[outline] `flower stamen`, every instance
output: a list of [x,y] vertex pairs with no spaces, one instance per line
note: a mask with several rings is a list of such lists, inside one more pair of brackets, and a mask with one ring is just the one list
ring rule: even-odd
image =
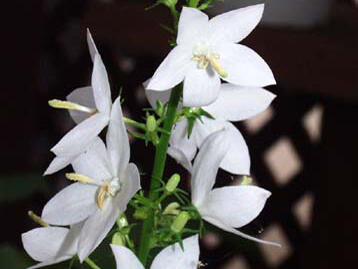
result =
[[80,182],[86,184],[93,184],[98,185],[98,182],[97,184],[96,180],[90,178],[84,175],[75,173],[66,173],[65,175],[67,179],[72,180],[70,181],[75,181]]
[[209,53],[205,55],[194,55],[192,58],[193,61],[197,61],[198,63],[198,68],[201,69],[206,69],[209,65],[210,64],[211,66],[221,77],[226,78],[228,74],[226,70],[221,66],[219,59],[220,59],[220,55],[216,53]]
[[105,205],[105,203],[107,199],[111,193],[111,188],[110,183],[109,181],[105,181],[105,182],[99,189],[96,199],[96,203],[99,208],[99,209],[103,210]]
[[54,100],[49,100],[48,103],[51,107],[55,108],[60,109],[74,110],[83,112],[87,113],[92,114],[96,113],[98,111],[95,109],[86,107],[72,102],[59,100],[57,99],[52,99]]

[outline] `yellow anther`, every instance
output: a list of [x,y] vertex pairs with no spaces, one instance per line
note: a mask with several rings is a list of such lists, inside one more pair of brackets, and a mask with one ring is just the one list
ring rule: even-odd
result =
[[219,61],[220,56],[218,54],[214,53],[210,53],[206,56],[208,60],[213,68],[221,77],[226,78],[228,74],[226,70],[222,67]]
[[244,186],[249,185],[252,183],[252,178],[248,176],[244,176],[242,181],[241,184],[242,185]]
[[87,184],[95,184],[95,180],[92,179],[84,175],[75,173],[66,173],[65,175],[67,179],[74,181],[75,181]]
[[209,62],[206,58],[206,56],[202,55],[194,55],[192,59],[193,61],[197,61],[198,63],[198,68],[201,69],[206,69],[208,67],[209,63]]
[[49,101],[48,102],[48,103],[51,107],[61,109],[75,110],[80,111],[91,114],[95,113],[98,110],[90,108],[71,102],[54,99]]
[[209,53],[206,55],[197,55],[193,56],[192,60],[198,62],[198,68],[201,69],[205,69],[208,67],[209,63],[212,67],[221,77],[226,78],[228,74],[226,70],[221,66],[219,59],[220,59],[220,55],[216,53]]
[[110,184],[107,180],[103,185],[99,188],[97,196],[96,201],[97,206],[102,210],[104,209],[105,203],[107,199],[110,194],[111,189]]

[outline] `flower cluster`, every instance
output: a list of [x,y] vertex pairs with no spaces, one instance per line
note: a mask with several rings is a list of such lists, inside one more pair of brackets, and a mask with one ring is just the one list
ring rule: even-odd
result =
[[[67,96],[67,101],[49,100],[50,107],[67,109],[77,125],[60,140],[51,150],[56,156],[44,173],[48,176],[71,164],[74,172],[66,174],[66,178],[74,182],[55,195],[45,206],[40,217],[32,214],[32,218],[44,227],[34,229],[22,235],[24,248],[31,257],[40,263],[30,268],[36,268],[76,258],[94,268],[99,268],[89,257],[109,234],[113,234],[111,247],[118,268],[146,268],[149,251],[159,247],[160,251],[152,261],[150,269],[164,269],[175,264],[177,268],[196,269],[199,264],[199,237],[204,231],[203,219],[225,231],[265,244],[278,245],[245,234],[237,229],[249,223],[259,215],[271,193],[265,189],[245,183],[238,186],[214,188],[219,167],[236,175],[250,175],[250,160],[248,148],[242,135],[231,122],[244,120],[254,116],[268,107],[276,96],[261,87],[276,83],[271,70],[261,57],[247,47],[239,44],[258,24],[262,16],[264,5],[257,5],[232,11],[215,17],[209,20],[207,15],[197,8],[199,1],[189,1],[192,7],[183,7],[177,25],[176,45],[158,68],[151,79],[145,83],[147,98],[153,109],[148,109],[146,123],[140,123],[123,117],[120,96],[112,102],[107,72],[89,30],[86,36],[93,65],[91,86],[77,89]],[[140,174],[136,165],[130,162],[130,146],[128,134],[151,143],[157,148],[150,191],[147,196],[141,189]],[[166,183],[162,177],[167,153],[187,169],[191,176],[191,197],[179,188],[180,176],[175,173]],[[143,221],[139,246],[132,236],[139,221]],[[175,13],[176,0],[164,2]],[[144,133],[127,131],[126,125],[132,125]],[[132,215],[126,210],[128,205],[134,208]],[[100,137],[105,131],[105,141]],[[194,223],[188,228],[188,222]]]

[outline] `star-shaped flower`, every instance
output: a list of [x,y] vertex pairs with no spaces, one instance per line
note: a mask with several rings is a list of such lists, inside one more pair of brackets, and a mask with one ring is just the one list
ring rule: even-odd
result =
[[192,181],[191,185],[192,195],[192,203],[197,209],[203,219],[212,224],[224,230],[257,242],[279,246],[279,244],[269,242],[255,238],[235,229],[243,226],[249,223],[257,217],[262,210],[268,198],[272,193],[262,188],[254,186],[233,186],[217,188],[213,189],[215,182],[218,169],[220,164],[224,158],[230,146],[230,142],[227,138],[227,132],[225,129],[216,132],[207,137],[202,146],[195,160],[192,173]]
[[[191,171],[191,163],[198,149],[206,138],[208,136],[215,131],[226,128],[228,132],[227,137],[231,145],[220,166],[223,169],[234,174],[250,175],[250,158],[248,148],[244,139],[240,132],[231,122],[246,120],[264,111],[271,103],[276,96],[263,88],[255,87],[243,87],[234,85],[229,83],[221,84],[219,96],[211,105],[201,107],[216,119],[211,119],[204,117],[196,121],[190,137],[188,137],[188,121],[185,119],[177,123],[172,132],[172,136],[170,140],[170,146],[168,153],[187,169]],[[165,103],[169,100],[170,90],[159,92],[147,90],[146,94],[150,103],[154,108],[157,100]]]
[[35,260],[41,262],[27,269],[31,269],[43,267],[62,262],[71,259],[76,254],[79,235],[82,227],[82,223],[74,225],[70,229],[62,227],[43,227],[34,229],[22,234],[22,240],[25,251]]
[[42,214],[42,219],[48,223],[56,225],[68,225],[84,221],[78,244],[78,255],[81,261],[82,261],[98,246],[115,223],[116,219],[121,212],[124,212],[129,201],[140,188],[140,179],[137,167],[133,164],[129,163],[130,153],[129,142],[123,118],[120,102],[119,96],[113,104],[106,140],[107,142],[107,149],[101,139],[97,137],[92,143],[85,153],[76,158],[72,163],[75,173],[66,174],[70,180],[79,181],[62,190],[49,201],[44,208]]
[[67,101],[53,100],[49,102],[50,105],[57,108],[68,109],[71,116],[78,125],[66,134],[51,150],[56,156],[47,169],[44,174],[46,175],[54,173],[70,164],[78,155],[85,151],[95,137],[107,126],[111,119],[111,111],[112,107],[111,92],[107,72],[100,55],[89,31],[88,30],[87,35],[88,46],[93,63],[92,81],[91,86],[79,88],[75,90],[67,96]]
[[177,45],[168,55],[155,72],[147,88],[151,90],[162,91],[169,89],[184,81],[183,96],[183,106],[198,107],[208,105],[214,101],[218,96],[220,88],[220,79],[238,85],[256,87],[263,87],[276,83],[270,68],[260,56],[248,47],[237,43],[243,40],[259,24],[265,6],[261,4],[239,9],[219,15],[209,20],[207,15],[197,9],[184,7],[181,13],[178,28]]
[[[190,237],[183,240],[183,246],[184,250],[183,251],[178,243],[169,246],[163,249],[154,259],[150,269],[166,269],[170,268],[175,269],[197,269],[199,261],[199,249],[198,236],[196,235]],[[125,247],[116,245],[111,245],[116,261],[117,269],[127,268],[134,269],[144,269],[144,266],[140,262],[133,252],[129,249]]]

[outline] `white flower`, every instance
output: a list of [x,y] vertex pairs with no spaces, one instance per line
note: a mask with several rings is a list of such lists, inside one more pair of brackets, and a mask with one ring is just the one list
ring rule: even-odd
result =
[[220,78],[228,82],[238,85],[247,86],[262,87],[275,84],[275,80],[269,67],[261,57],[248,47],[236,43],[242,41],[258,24],[262,16],[264,5],[260,4],[239,9],[219,15],[209,20],[207,15],[197,9],[184,7],[181,13],[178,28],[177,45],[168,55],[158,68],[149,84],[147,89],[158,91],[168,90],[184,80],[183,99],[184,106],[197,107],[207,105],[213,102],[218,97],[220,86]]
[[[208,135],[218,130],[225,128],[228,130],[227,138],[230,142],[230,147],[220,165],[221,168],[233,174],[242,174],[246,175],[250,174],[250,158],[248,148],[244,139],[240,132],[231,122],[245,120],[258,114],[267,108],[276,96],[263,88],[238,86],[227,83],[222,85],[218,97],[212,104],[202,107],[216,119],[214,120],[202,116],[202,122],[199,120],[196,121],[190,138],[188,138],[188,124],[186,119],[177,123],[172,132],[172,136],[170,140],[170,147],[167,152],[188,170],[191,171],[191,162],[195,155],[197,150]],[[154,108],[157,99],[164,103],[168,101],[171,91],[158,92],[147,90],[146,94],[150,103]]]
[[38,228],[34,229],[22,234],[22,240],[24,248],[29,255],[35,260],[41,262],[36,265],[29,267],[28,269],[38,268],[62,262],[70,259],[76,254],[79,235],[82,225],[81,223],[72,226],[71,229],[60,227],[46,227]]
[[[199,261],[199,251],[198,236],[196,235],[190,237],[183,240],[184,252],[180,247],[178,243],[169,246],[163,249],[154,259],[152,264],[150,268],[153,269],[197,269]],[[126,268],[135,269],[144,269],[144,267],[132,251],[125,247],[116,245],[111,245],[116,261],[117,269],[122,269]]]
[[69,164],[90,145],[92,141],[108,124],[111,119],[110,117],[112,104],[110,87],[106,70],[100,55],[88,30],[87,35],[88,46],[93,63],[92,82],[92,86],[79,88],[75,90],[67,96],[67,101],[53,100],[49,102],[52,107],[68,109],[71,116],[78,125],[65,135],[51,150],[56,156],[47,169],[44,174],[47,175],[56,172]]
[[119,96],[113,104],[107,135],[107,149],[101,139],[97,137],[92,143],[89,149],[74,160],[72,165],[76,173],[67,174],[68,178],[79,182],[72,184],[61,191],[50,200],[43,209],[42,215],[42,219],[48,223],[56,225],[68,225],[80,222],[85,220],[80,236],[78,247],[78,255],[81,261],[82,261],[98,246],[115,223],[116,219],[121,212],[124,212],[129,201],[132,197],[140,188],[140,181],[138,169],[134,164],[129,163],[130,153],[129,142],[123,119]]
[[224,230],[257,242],[279,246],[278,244],[261,240],[243,233],[235,229],[243,226],[255,219],[262,210],[265,204],[267,199],[271,194],[269,191],[255,186],[231,186],[212,189],[215,183],[216,176],[219,166],[228,150],[230,146],[230,142],[227,138],[227,130],[220,130],[210,135],[204,142],[195,160],[192,173],[192,181],[191,185],[192,195],[192,203],[197,209],[204,220]]

